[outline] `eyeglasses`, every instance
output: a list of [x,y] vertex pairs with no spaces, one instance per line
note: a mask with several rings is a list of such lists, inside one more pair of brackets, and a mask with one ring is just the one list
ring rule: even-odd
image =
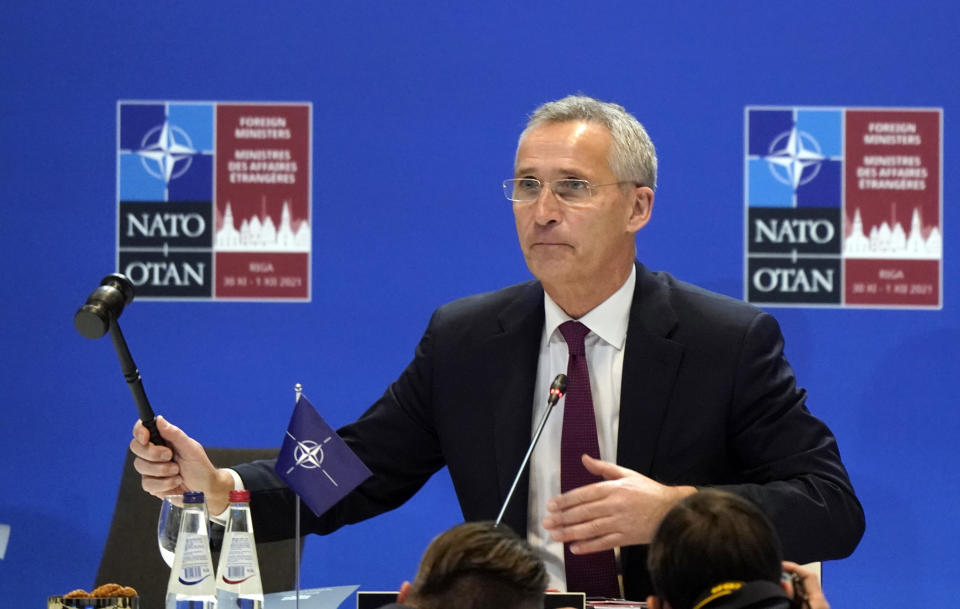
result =
[[516,178],[502,181],[505,198],[511,201],[525,203],[536,201],[540,196],[544,186],[549,186],[554,195],[559,199],[570,204],[580,204],[589,201],[592,197],[595,189],[606,186],[628,184],[633,184],[632,180],[605,184],[591,184],[588,180],[576,179],[562,179],[549,182],[542,182],[535,178]]

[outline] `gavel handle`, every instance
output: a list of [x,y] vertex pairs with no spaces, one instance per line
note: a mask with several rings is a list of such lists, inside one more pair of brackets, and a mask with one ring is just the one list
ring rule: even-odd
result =
[[167,446],[157,430],[155,415],[146,395],[140,374],[133,360],[117,320],[111,316],[109,330],[120,364],[122,372],[134,399],[141,422],[150,431],[150,439],[156,446]]

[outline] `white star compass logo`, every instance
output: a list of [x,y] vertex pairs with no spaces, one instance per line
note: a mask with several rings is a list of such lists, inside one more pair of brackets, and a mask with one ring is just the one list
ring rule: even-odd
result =
[[164,122],[148,131],[144,136],[141,142],[141,148],[135,152],[141,157],[141,162],[145,170],[152,176],[162,180],[167,184],[172,180],[182,176],[190,167],[193,157],[198,151],[194,149],[189,136],[183,129],[168,122]]
[[[795,190],[798,186],[809,183],[818,175],[822,163],[825,159],[818,142],[808,133],[795,128],[781,134],[771,142],[768,155],[762,158],[767,162],[773,176],[782,183],[789,185]],[[804,176],[804,172],[809,166],[814,168]]]
[[306,469],[320,469],[323,474],[329,479],[334,486],[339,486],[333,478],[322,466],[324,456],[322,445],[330,441],[331,437],[327,437],[321,444],[311,440],[297,440],[288,430],[286,434],[298,444],[294,450],[294,457],[295,461],[294,465],[289,468],[286,473],[289,474],[297,467],[302,467]]

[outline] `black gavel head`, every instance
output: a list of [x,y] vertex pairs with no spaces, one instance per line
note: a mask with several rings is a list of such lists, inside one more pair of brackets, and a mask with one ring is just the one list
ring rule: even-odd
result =
[[134,299],[134,287],[128,278],[121,274],[115,273],[104,277],[99,286],[89,297],[86,302],[76,313],[74,317],[74,324],[80,334],[91,339],[102,337],[109,329],[111,321],[119,318],[125,306],[131,303]]

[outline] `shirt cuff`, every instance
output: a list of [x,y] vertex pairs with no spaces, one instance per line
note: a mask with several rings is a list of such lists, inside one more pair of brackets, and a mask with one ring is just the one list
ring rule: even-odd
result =
[[[244,490],[244,484],[239,474],[235,470],[228,468],[223,468],[232,476],[234,483],[234,490]],[[229,502],[227,507],[219,514],[209,516],[210,521],[225,526],[226,524],[226,515],[229,509]]]

